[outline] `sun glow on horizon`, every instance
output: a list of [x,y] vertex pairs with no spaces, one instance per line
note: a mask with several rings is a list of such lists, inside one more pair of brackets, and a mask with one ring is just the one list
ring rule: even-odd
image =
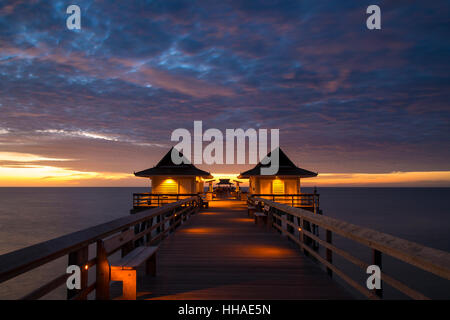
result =
[[[0,187],[55,186],[138,186],[147,186],[147,182],[136,178],[131,173],[121,172],[102,172],[77,170],[67,165],[69,161],[76,161],[77,159],[52,158],[35,154],[12,152],[0,152]],[[411,172],[369,173],[321,173],[318,177],[301,180],[301,185],[306,187],[315,186],[393,186],[397,185],[404,186],[445,186],[450,187],[450,171],[417,171]],[[222,179],[238,180],[238,173],[212,173],[215,180]],[[244,187],[248,186],[248,179],[239,179]]]
[[445,185],[450,186],[450,171],[419,171],[415,172],[401,172],[379,173],[324,173],[320,174],[315,178],[302,180],[302,186],[338,186],[381,185],[390,185],[401,184],[414,186],[414,184],[427,183],[445,184]]
[[81,171],[57,166],[53,164],[46,164],[46,162],[59,162],[72,161],[73,159],[50,158],[41,156],[34,154],[10,152],[0,152],[0,186],[7,187],[25,186],[74,185],[82,185],[83,181],[94,180],[102,181],[109,180],[118,180],[132,177],[132,174],[118,173]]

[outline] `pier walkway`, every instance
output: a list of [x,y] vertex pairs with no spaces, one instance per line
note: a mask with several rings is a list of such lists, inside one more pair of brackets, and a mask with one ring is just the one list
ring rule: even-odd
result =
[[[246,202],[233,200],[209,201],[209,208],[204,208],[203,201],[199,195],[192,195],[153,208],[144,206],[140,211],[133,207],[133,214],[5,254],[0,256],[0,284],[66,256],[67,265],[71,268],[78,266],[80,274],[80,289],[67,288],[66,283],[71,273],[59,268],[50,275],[51,280],[42,279],[40,286],[25,295],[21,299],[40,299],[60,288],[65,289],[67,299],[73,300],[121,298],[123,287],[127,288],[124,297],[131,299],[257,299],[348,299],[353,297],[332,279],[338,278],[369,299],[382,299],[384,283],[413,299],[429,299],[427,296],[387,273],[382,262],[384,254],[442,279],[438,284],[447,287],[450,279],[450,253],[425,246],[380,232],[306,210],[256,196],[249,198],[248,203],[259,212],[264,211],[266,226],[255,225],[253,219],[248,218]],[[333,260],[335,255],[359,267],[364,276],[369,265],[377,265],[381,270],[382,287],[370,290],[365,286],[367,282],[354,279],[355,273],[345,273]],[[364,246],[371,254],[370,262],[357,257],[354,252],[337,247],[333,240],[333,234]],[[146,277],[144,270],[135,270],[143,264],[150,275]],[[316,235],[319,227],[322,238]],[[111,281],[120,278],[124,283]],[[152,276],[156,264],[156,277]],[[154,203],[147,199],[147,204]]]
[[[300,249],[275,232],[267,230],[255,225],[253,219],[247,218],[247,208],[244,202],[228,200],[222,201],[211,201],[208,209],[201,210],[161,243],[157,258],[157,277],[144,276],[142,271],[137,284],[137,299],[348,299],[352,297],[337,284],[313,261],[300,253]],[[112,296],[120,296],[121,285],[112,285]]]

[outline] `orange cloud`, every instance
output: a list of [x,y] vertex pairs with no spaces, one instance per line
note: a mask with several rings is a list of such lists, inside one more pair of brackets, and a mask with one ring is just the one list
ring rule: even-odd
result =
[[307,186],[372,186],[407,185],[411,186],[430,185],[442,186],[445,185],[450,186],[450,171],[426,171],[422,172],[402,172],[380,173],[321,173],[317,178],[311,179],[306,179],[302,181],[302,185]]
[[[132,174],[124,172],[94,171],[75,170],[67,167],[66,163],[74,159],[51,158],[34,154],[13,152],[0,152],[0,186],[6,187],[35,186],[148,186],[150,182],[146,179],[136,179]],[[318,177],[309,179],[302,179],[302,186],[381,186],[450,186],[450,171],[425,171],[421,172],[362,173],[321,173]],[[238,174],[228,173],[212,173],[215,179],[225,178],[235,181]],[[243,187],[248,186],[248,180],[241,179]]]

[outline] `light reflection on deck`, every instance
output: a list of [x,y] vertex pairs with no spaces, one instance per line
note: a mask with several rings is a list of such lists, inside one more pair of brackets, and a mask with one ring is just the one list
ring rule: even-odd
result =
[[299,249],[277,233],[256,226],[252,219],[248,218],[245,202],[233,201],[211,201],[209,208],[192,217],[175,233],[163,241],[157,255],[157,277],[141,276],[138,282],[138,299],[335,299],[352,298],[334,282],[313,262],[301,254]]

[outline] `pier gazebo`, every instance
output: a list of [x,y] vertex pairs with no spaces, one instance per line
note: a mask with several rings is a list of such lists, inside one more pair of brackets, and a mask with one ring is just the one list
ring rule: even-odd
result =
[[[313,194],[301,194],[301,179],[315,177],[319,174],[318,173],[297,167],[279,147],[279,168],[277,173],[272,175],[261,175],[261,167],[269,167],[270,163],[265,165],[260,162],[253,168],[247,171],[241,173],[238,177],[240,179],[249,179],[249,196],[257,196],[292,205],[298,207],[306,207],[316,200]],[[269,152],[266,158],[271,158],[271,152]]]
[[[172,160],[171,153],[174,148],[172,147],[169,152],[153,167],[133,174],[137,177],[147,178],[151,180],[152,189],[152,193],[143,194],[135,194],[135,203],[134,206],[142,206],[142,203],[147,203],[151,206],[158,206],[165,203],[176,201],[183,198],[204,192],[204,180],[213,178],[210,173],[199,169],[189,162],[180,151],[179,153],[183,160],[182,164],[175,164]],[[140,198],[136,200],[136,195]]]

